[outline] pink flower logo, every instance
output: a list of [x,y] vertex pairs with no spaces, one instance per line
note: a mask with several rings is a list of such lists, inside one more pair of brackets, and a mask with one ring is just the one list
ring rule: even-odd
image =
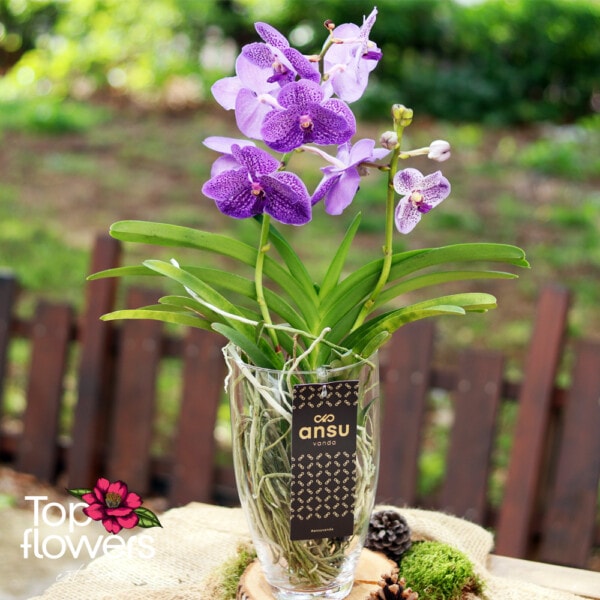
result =
[[93,489],[70,489],[66,491],[89,505],[83,509],[84,514],[94,520],[101,521],[106,530],[110,533],[117,534],[123,529],[130,529],[137,526],[144,527],[162,526],[154,513],[148,509],[142,507],[142,499],[138,494],[129,491],[127,485],[121,481],[110,482],[107,478],[99,478]]

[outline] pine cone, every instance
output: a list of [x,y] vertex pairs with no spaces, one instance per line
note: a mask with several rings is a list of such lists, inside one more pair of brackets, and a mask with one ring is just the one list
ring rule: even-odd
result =
[[397,562],[401,557],[411,546],[410,529],[405,519],[398,513],[392,510],[382,510],[372,514],[370,520],[366,543],[365,546],[370,550],[382,552],[389,558]]
[[404,578],[398,578],[398,569],[396,569],[390,574],[384,574],[378,584],[379,588],[370,593],[368,600],[417,600],[419,595],[406,586],[406,582]]

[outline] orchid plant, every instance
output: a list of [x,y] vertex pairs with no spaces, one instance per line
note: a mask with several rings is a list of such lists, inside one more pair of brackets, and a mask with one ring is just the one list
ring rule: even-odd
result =
[[[258,240],[255,247],[220,234],[174,225],[125,220],[112,225],[111,234],[119,240],[194,249],[231,258],[254,271],[248,276],[199,264],[181,265],[176,261],[147,260],[140,266],[129,266],[99,273],[92,277],[159,274],[181,284],[186,294],[162,297],[157,305],[109,313],[104,319],[147,318],[217,331],[240,348],[255,365],[279,369],[289,361],[305,370],[369,355],[388,340],[394,331],[408,322],[437,315],[461,315],[495,308],[496,298],[486,293],[457,293],[388,309],[390,302],[410,292],[454,281],[487,278],[514,278],[514,274],[482,267],[467,269],[460,263],[497,262],[515,266],[527,266],[523,251],[515,246],[485,243],[463,244],[393,253],[393,233],[409,234],[423,217],[450,194],[450,184],[440,171],[425,175],[413,168],[400,169],[401,162],[424,153],[435,162],[450,157],[450,145],[438,139],[425,148],[403,149],[403,131],[412,123],[413,111],[399,104],[392,107],[392,128],[381,136],[378,147],[374,139],[353,140],[358,126],[350,105],[361,98],[368,84],[369,75],[382,57],[382,51],[370,37],[378,15],[375,8],[361,25],[325,23],[327,37],[319,53],[304,57],[275,27],[259,22],[254,25],[261,40],[244,46],[236,61],[236,75],[217,81],[212,88],[214,98],[225,109],[232,110],[243,138],[208,137],[203,144],[220,155],[212,166],[210,178],[201,189],[222,213],[236,219],[256,219]],[[299,256],[274,224],[306,226],[319,210],[337,216],[354,204],[361,178],[370,169],[387,175],[385,230],[382,256],[346,275],[346,259],[360,225],[360,212],[355,216],[332,259],[321,282],[316,284]],[[296,154],[310,153],[323,162],[321,180],[312,195],[299,175],[289,170]]]

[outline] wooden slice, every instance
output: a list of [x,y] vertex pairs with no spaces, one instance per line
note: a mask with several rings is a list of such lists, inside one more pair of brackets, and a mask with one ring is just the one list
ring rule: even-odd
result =
[[[355,576],[355,582],[351,592],[345,600],[364,600],[372,590],[376,589],[378,581],[383,573],[389,573],[396,564],[380,553],[376,553],[364,548],[360,557]],[[237,600],[274,600],[272,589],[266,581],[259,562],[255,560],[245,570],[240,580],[236,596]]]

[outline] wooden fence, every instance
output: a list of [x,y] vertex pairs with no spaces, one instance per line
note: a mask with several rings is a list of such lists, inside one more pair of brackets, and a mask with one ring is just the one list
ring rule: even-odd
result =
[[[440,509],[496,529],[497,553],[585,567],[600,544],[598,517],[598,484],[600,473],[600,343],[586,340],[565,344],[570,296],[562,287],[550,286],[541,292],[521,382],[506,382],[504,355],[490,351],[463,351],[456,370],[435,365],[435,322],[425,320],[403,327],[381,353],[381,377],[384,408],[381,469],[378,497],[381,502]],[[91,487],[99,475],[123,480],[140,495],[163,494],[172,506],[193,501],[235,503],[237,499],[228,457],[215,438],[215,424],[223,390],[224,365],[217,335],[194,329],[179,337],[167,335],[161,323],[150,321],[101,322],[99,316],[114,309],[118,280],[110,279],[88,282],[83,313],[79,315],[67,304],[40,302],[31,321],[16,319],[17,281],[9,276],[0,277],[0,393],[8,376],[9,348],[16,339],[28,340],[30,356],[26,390],[26,405],[18,431],[0,428],[0,460],[17,470],[33,474],[41,480],[69,487]],[[452,419],[442,484],[426,497],[419,491],[419,460],[423,453],[424,433],[432,418],[432,391],[447,391],[452,403]],[[152,436],[157,420],[157,384],[162,361],[175,357],[181,362],[181,389],[177,422],[168,450],[158,457],[152,454]],[[498,420],[503,403],[518,403],[501,503],[490,499],[490,479],[498,443]],[[119,265],[120,243],[102,236],[95,244],[90,272]],[[66,438],[59,435],[59,421],[65,410],[65,381],[75,351],[75,404]],[[556,388],[556,375],[566,347],[575,354],[569,389]],[[134,288],[127,291],[126,304],[132,307],[155,302],[155,292]]]

